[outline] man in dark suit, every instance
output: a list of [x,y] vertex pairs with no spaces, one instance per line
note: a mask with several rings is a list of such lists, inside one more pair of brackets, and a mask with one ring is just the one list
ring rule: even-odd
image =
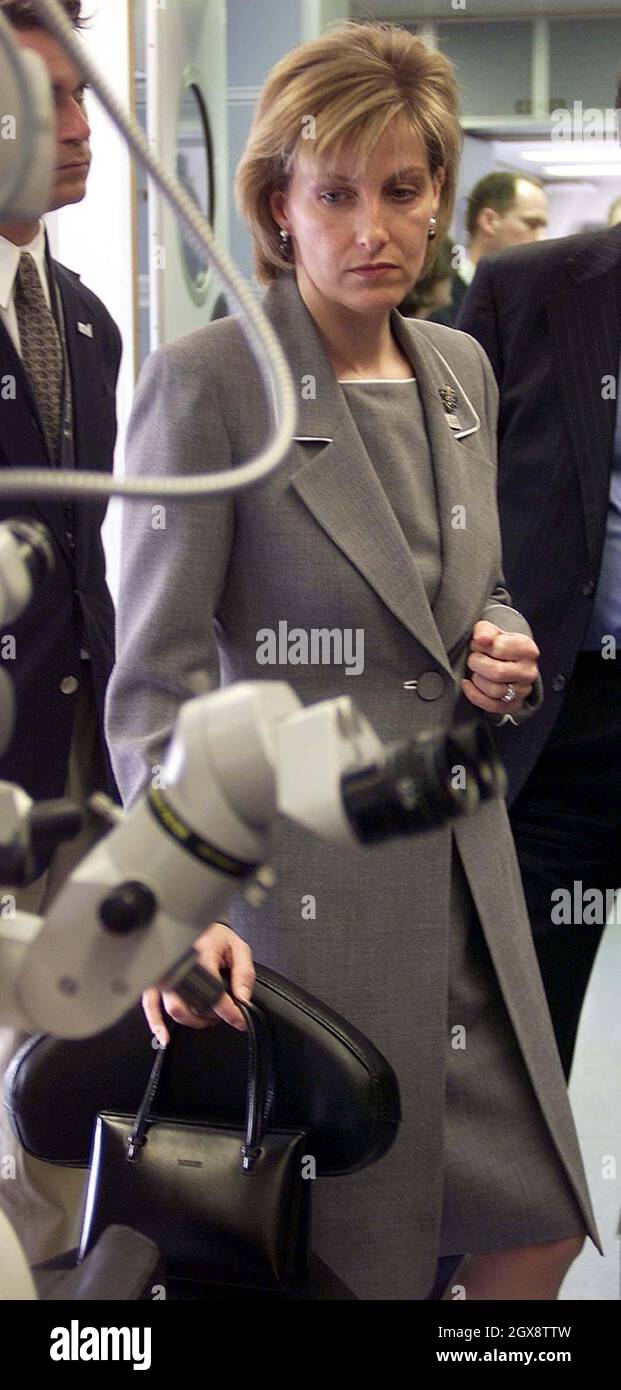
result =
[[481,262],[456,326],[477,338],[491,359],[501,393],[499,428],[499,496],[506,579],[515,603],[529,620],[541,652],[540,667],[546,696],[542,709],[527,725],[498,736],[508,772],[511,817],[538,956],[565,1073],[569,1077],[581,1006],[605,922],[621,879],[621,412],[618,405],[621,334],[621,227],[510,250]]
[[[114,610],[106,582],[101,529],[106,507],[103,501],[85,504],[59,500],[1,499],[0,519],[24,515],[48,526],[56,563],[50,584],[3,637],[2,650],[11,656],[6,665],[14,687],[16,714],[12,743],[0,761],[0,779],[18,783],[36,800],[69,795],[80,803],[96,788],[117,795],[103,735],[103,702],[114,655]],[[0,467],[66,467],[111,470],[116,433],[115,393],[121,353],[120,333],[104,306],[75,274],[51,259],[44,224],[0,224]],[[12,26],[17,44],[36,51],[45,62],[53,87],[56,110],[58,149],[50,211],[80,201],[85,194],[90,161],[90,130],[85,109],[83,79],[55,40],[39,23],[27,0],[0,0],[2,13]],[[61,1215],[39,1199],[29,1160],[22,1172],[23,1155],[18,1150],[16,1180],[0,1182],[0,1197],[33,1260],[63,1241]],[[92,818],[77,839],[38,859],[36,880],[15,895],[18,908],[43,914],[69,871],[102,830]],[[21,1038],[0,1027],[0,1077]],[[77,29],[80,24],[80,0],[64,0],[64,8]],[[13,1140],[0,1115],[0,1154],[6,1156]]]
[[[101,301],[80,282],[79,276],[52,260],[42,222],[33,226],[0,224],[0,376],[15,381],[14,399],[3,399],[0,409],[0,463],[4,466],[64,466],[111,470],[116,432],[115,394],[121,351],[119,331]],[[52,584],[14,626],[15,658],[8,669],[15,686],[17,718],[11,746],[0,762],[0,778],[21,783],[33,798],[63,796],[68,779],[71,743],[77,720],[86,725],[86,703],[104,789],[113,792],[114,785],[102,731],[103,697],[113,660],[114,614],[106,581],[101,529],[106,503],[66,504],[59,500],[7,499],[1,503],[0,516],[26,515],[46,523],[54,542],[56,564]],[[89,137],[82,80],[51,35],[36,26],[28,3],[2,3],[2,13],[14,24],[16,41],[42,55],[54,84],[58,129],[58,158],[50,210],[80,201],[85,195],[90,160]],[[65,7],[75,23],[79,20],[80,0],[67,0]]]
[[443,323],[448,326],[455,325],[468,289],[474,278],[478,264],[483,257],[515,246],[529,244],[540,239],[548,226],[548,201],[541,181],[533,177],[507,171],[493,171],[480,180],[472,189],[467,201],[466,228],[468,235],[467,255],[463,255],[464,248],[452,248],[462,252],[453,273],[451,302],[448,308],[441,309],[430,315],[431,321]]

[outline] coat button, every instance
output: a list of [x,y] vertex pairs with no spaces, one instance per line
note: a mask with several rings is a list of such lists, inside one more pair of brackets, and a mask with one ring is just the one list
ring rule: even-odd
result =
[[423,699],[429,701],[434,701],[441,697],[445,689],[445,679],[439,672],[433,671],[422,672],[418,682],[417,694]]
[[595,580],[590,579],[584,583],[581,591],[583,596],[587,597],[592,596],[595,591]]
[[560,693],[565,690],[567,683],[567,677],[559,673],[552,680],[551,685],[553,691]]
[[79,683],[77,679],[71,675],[62,679],[60,683],[60,689],[63,694],[72,694],[76,692]]

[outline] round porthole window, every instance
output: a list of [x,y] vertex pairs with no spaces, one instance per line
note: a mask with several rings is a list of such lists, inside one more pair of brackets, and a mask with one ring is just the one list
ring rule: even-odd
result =
[[[184,85],[180,100],[177,140],[177,178],[212,226],[214,218],[215,187],[211,133],[205,103],[197,83],[189,78]],[[196,303],[202,304],[206,297],[210,271],[206,258],[201,256],[185,228],[180,228],[182,259],[189,290]]]

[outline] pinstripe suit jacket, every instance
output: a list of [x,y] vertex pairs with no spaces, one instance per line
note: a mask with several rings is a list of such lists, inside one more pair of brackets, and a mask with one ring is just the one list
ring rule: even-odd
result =
[[499,499],[505,572],[514,600],[532,624],[541,653],[540,667],[546,692],[546,703],[539,717],[510,737],[503,729],[498,739],[509,777],[509,802],[518,794],[544,747],[560,711],[573,667],[589,624],[602,558],[613,455],[617,400],[609,382],[617,383],[621,334],[621,228],[564,238],[505,252],[482,260],[460,311],[459,328],[477,337],[491,360],[500,390],[499,445]]
[[[418,377],[435,470],[443,548],[443,576],[433,613],[414,563],[292,275],[284,274],[268,292],[264,303],[301,389],[297,439],[283,468],[263,486],[214,503],[167,506],[166,530],[153,530],[148,510],[125,504],[117,657],[108,697],[107,727],[116,775],[128,801],[145,787],[169,737],[179,704],[194,692],[193,673],[205,670],[213,683],[262,678],[288,679],[305,704],[345,691],[354,697],[384,739],[397,739],[450,722],[460,704],[459,686],[473,624],[484,612],[508,626],[526,627],[503,593],[495,489],[495,385],[479,345],[452,330],[393,317],[393,328]],[[280,880],[264,909],[235,905],[230,922],[251,942],[257,959],[280,970],[347,1016],[389,1057],[400,1079],[403,1120],[394,1148],[379,1164],[345,1179],[322,1179],[314,1198],[314,1246],[361,1298],[423,1298],[433,1278],[442,1201],[442,1153],[452,832],[448,827],[401,843],[344,853],[282,823],[276,827],[272,856]],[[133,473],[218,469],[253,455],[266,438],[267,416],[259,375],[236,319],[224,319],[156,353],[144,367],[129,434],[129,466]],[[524,1057],[570,1182],[593,1231],[581,1160],[533,949],[504,802],[494,800],[454,827],[458,848]],[[354,680],[332,665],[257,666],[257,633],[284,620],[293,628],[364,628],[365,668]],[[438,388],[452,383],[447,362],[460,380],[459,415],[471,434],[458,443],[447,423]],[[465,508],[466,527],[452,527],[455,506]],[[302,917],[302,898],[315,901],[314,920]]]

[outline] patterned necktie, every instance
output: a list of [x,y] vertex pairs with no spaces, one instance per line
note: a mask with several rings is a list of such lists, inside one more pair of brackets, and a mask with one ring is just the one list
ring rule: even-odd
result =
[[63,354],[61,341],[53,315],[47,305],[38,271],[33,257],[28,252],[22,252],[15,282],[15,306],[20,338],[22,360],[31,383],[48,447],[53,463],[58,463],[60,455],[60,440],[63,370]]

